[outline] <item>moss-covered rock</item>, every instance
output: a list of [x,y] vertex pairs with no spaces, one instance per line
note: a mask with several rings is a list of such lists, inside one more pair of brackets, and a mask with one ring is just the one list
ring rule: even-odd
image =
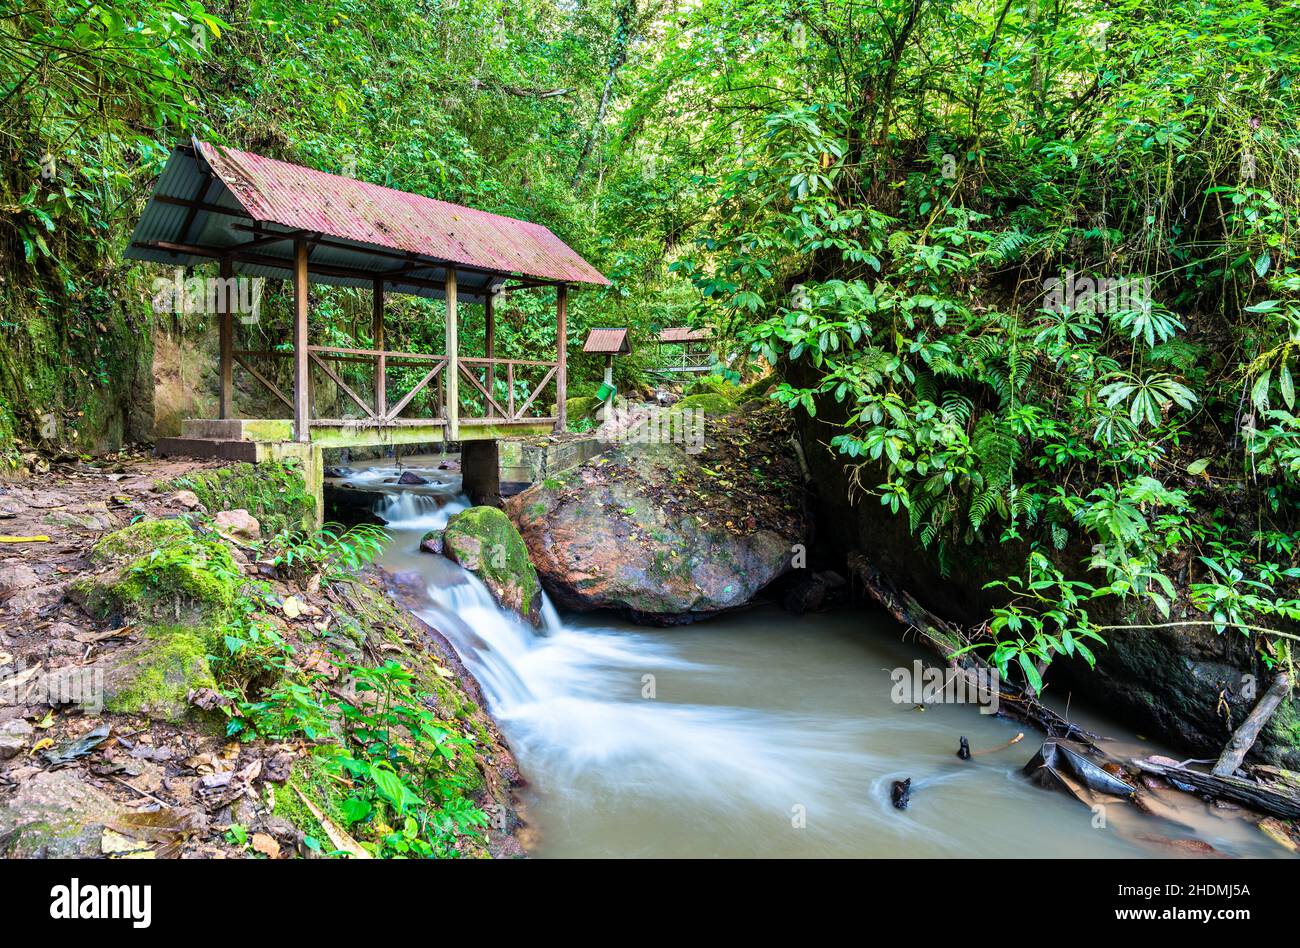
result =
[[194,536],[194,532],[188,521],[178,518],[141,520],[105,536],[92,548],[91,561],[101,565],[138,557],[177,541],[190,541]]
[[677,401],[669,411],[676,412],[688,410],[700,411],[706,414],[723,414],[734,410],[735,404],[725,396],[714,393],[691,395]]
[[133,647],[112,652],[100,665],[104,673],[104,705],[106,710],[117,713],[145,714],[153,718],[177,722],[191,710],[186,698],[192,690],[217,687],[207,658],[212,644],[202,629],[179,625],[154,627],[146,631],[142,642]]
[[526,545],[510,519],[499,509],[492,507],[473,507],[455,515],[449,521],[443,535],[444,554],[478,576],[501,605],[512,610],[536,626],[540,626],[541,606],[541,588]]
[[209,512],[244,509],[257,519],[264,535],[272,535],[286,529],[297,530],[312,527],[315,517],[316,499],[307,487],[301,467],[295,460],[237,464],[227,467],[195,472],[159,484],[158,488],[165,491],[188,490],[193,492]]
[[740,387],[718,376],[710,374],[699,379],[684,392],[687,397],[698,395],[712,394],[721,396],[729,401],[738,402],[739,398]]
[[[593,396],[575,396],[566,399],[565,405],[567,420],[571,422],[593,417],[603,403]],[[557,413],[557,407],[553,402],[549,407],[552,414]]]
[[7,858],[98,858],[104,827],[120,815],[121,810],[114,800],[70,769],[38,773],[20,782],[16,790],[0,807],[0,856]]
[[92,549],[91,561],[112,567],[106,572],[76,581],[69,588],[69,595],[92,615],[100,619],[118,618],[144,624],[188,622],[201,625],[218,621],[231,606],[243,577],[225,545],[216,536],[197,534],[185,520],[173,519],[139,522],[105,537]]
[[574,420],[593,416],[603,403],[593,396],[579,396],[566,399],[566,409],[567,417]]
[[773,387],[777,381],[776,373],[769,373],[741,388],[734,394],[734,401],[739,404],[758,399],[765,399],[769,389]]

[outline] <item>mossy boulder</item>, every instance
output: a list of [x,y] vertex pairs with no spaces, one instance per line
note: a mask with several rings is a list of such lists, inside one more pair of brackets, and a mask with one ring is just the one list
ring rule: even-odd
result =
[[145,714],[161,720],[177,721],[189,711],[186,698],[191,690],[216,687],[207,656],[218,652],[224,623],[239,592],[243,577],[225,544],[214,534],[199,534],[186,519],[143,520],[101,538],[89,555],[101,572],[71,584],[68,595],[98,619],[129,623],[137,627],[138,642],[110,652],[92,667],[103,676],[105,708],[112,712]]
[[193,528],[187,520],[178,518],[141,520],[105,536],[98,541],[91,552],[92,562],[101,565],[142,556],[176,541],[190,541],[194,536]]
[[115,650],[94,667],[103,670],[105,710],[116,713],[145,714],[155,719],[177,722],[191,710],[186,697],[191,691],[204,688],[216,689],[216,684],[207,658],[212,644],[203,630],[181,625],[153,627],[145,631],[141,642],[128,648]]
[[[575,396],[566,399],[565,405],[567,421],[577,421],[594,416],[603,403],[593,396]],[[557,406],[553,403],[549,408],[553,415],[557,412]]]
[[183,519],[141,521],[102,538],[91,551],[91,560],[98,565],[110,567],[106,572],[72,583],[68,594],[92,615],[101,619],[118,618],[137,623],[211,623],[224,615],[233,602],[243,577],[225,545],[214,535],[200,535]]
[[712,394],[721,396],[729,401],[735,402],[739,401],[740,387],[718,376],[712,375],[705,375],[684,391],[687,397],[698,395]]
[[579,419],[593,416],[603,403],[593,396],[579,396],[566,399],[566,409],[567,417],[571,419]]
[[739,404],[759,399],[766,399],[767,393],[778,381],[776,373],[769,373],[741,388],[734,394],[734,401]]
[[541,626],[541,587],[527,547],[511,520],[499,508],[479,506],[461,512],[450,518],[443,534],[443,551],[445,555],[479,577],[502,606],[512,610],[535,626]]
[[709,414],[723,414],[735,410],[735,403],[725,396],[714,393],[689,395],[678,401],[671,407],[670,412],[676,412],[688,410],[699,411]]

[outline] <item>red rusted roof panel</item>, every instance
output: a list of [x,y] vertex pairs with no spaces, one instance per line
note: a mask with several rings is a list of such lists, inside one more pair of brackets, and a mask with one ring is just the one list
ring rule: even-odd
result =
[[618,354],[630,352],[630,347],[627,341],[627,328],[595,328],[590,331],[583,347],[583,352],[601,354]]
[[667,343],[703,341],[711,339],[711,335],[708,330],[698,329],[693,329],[686,327],[666,328],[659,333],[659,341]]
[[195,141],[205,161],[254,219],[399,251],[414,253],[476,269],[571,283],[610,284],[606,278],[544,226],[494,214],[324,172],[230,148]]

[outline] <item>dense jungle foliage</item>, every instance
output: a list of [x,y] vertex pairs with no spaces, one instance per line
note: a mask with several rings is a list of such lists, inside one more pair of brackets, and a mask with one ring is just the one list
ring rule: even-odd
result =
[[[935,0],[525,0],[517,4],[408,0],[98,3],[5,0],[0,15],[0,137],[7,161],[0,192],[4,260],[0,440],[79,442],[43,417],[122,397],[120,366],[150,333],[143,268],[122,266],[123,242],[171,146],[189,134],[546,224],[615,281],[612,289],[575,295],[570,350],[592,325],[630,325],[638,342],[665,325],[713,326],[731,345],[718,372],[733,382],[784,371],[773,397],[793,411],[847,419],[831,445],[855,471],[861,501],[888,505],[942,564],[976,541],[1015,544],[1027,557],[984,632],[999,665],[1018,664],[1032,684],[1056,654],[1091,656],[1107,630],[1088,616],[1098,598],[1119,599],[1133,615],[1200,620],[1227,634],[1256,636],[1267,662],[1289,662],[1297,602],[1300,282],[1292,250],[1300,175],[1298,8],[1288,0],[1008,0],[989,4]],[[521,294],[507,304],[500,351],[553,345],[550,301]],[[312,331],[346,338],[368,301],[343,291],[324,294]],[[401,333],[423,344],[437,304],[406,300],[393,308]],[[575,388],[596,379],[601,366],[574,358]],[[636,381],[636,357],[619,362],[624,384]]]

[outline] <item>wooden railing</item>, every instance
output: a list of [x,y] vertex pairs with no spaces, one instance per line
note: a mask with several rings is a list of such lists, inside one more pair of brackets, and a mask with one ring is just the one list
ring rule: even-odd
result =
[[[434,384],[450,363],[446,355],[312,345],[308,346],[309,362],[360,411],[356,417],[322,418],[312,412],[311,424],[334,425],[392,426],[448,423],[444,390]],[[535,360],[494,358],[459,358],[459,375],[473,387],[460,389],[456,407],[458,421],[518,424],[554,422],[553,414],[537,415],[538,406],[547,407],[549,403],[538,400],[556,377],[559,363]],[[234,350],[233,361],[251,375],[267,391],[292,412],[293,400],[253,362],[257,358],[293,359],[292,350]],[[350,384],[339,367],[353,362],[374,365],[374,382],[363,395],[354,379]],[[417,367],[426,370],[394,400],[388,371],[392,369]],[[399,417],[418,396],[427,390],[435,395],[436,412],[409,418]],[[466,414],[461,401],[481,401]],[[540,374],[540,380],[534,382],[528,377]],[[481,406],[483,414],[474,414]]]
[[711,369],[717,360],[716,354],[708,350],[692,349],[672,349],[666,344],[661,346],[657,356],[657,366],[660,371],[695,371],[703,369]]
[[[511,423],[553,420],[553,416],[539,417],[529,415],[529,411],[538,401],[539,397],[555,377],[558,369],[557,363],[535,360],[488,358],[460,358],[459,363],[460,373],[483,399],[487,407],[496,412],[482,417],[488,420]],[[524,378],[526,372],[536,373],[544,369],[539,380],[534,384]],[[497,382],[504,382],[504,396],[497,388]]]

